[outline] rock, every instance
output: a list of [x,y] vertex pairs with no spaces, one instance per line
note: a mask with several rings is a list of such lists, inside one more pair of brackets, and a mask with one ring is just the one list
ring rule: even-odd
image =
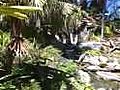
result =
[[83,42],[85,43],[80,43],[79,48],[88,47],[88,48],[100,50],[102,46],[103,45],[99,42]]
[[91,80],[90,75],[88,73],[81,70],[78,70],[77,75],[78,73],[79,79],[80,79],[82,83],[88,83],[89,84]]
[[96,90],[106,90],[106,88],[99,88]]
[[109,61],[106,63],[114,63],[114,65],[116,65],[120,64],[119,62],[119,58],[117,58],[113,56],[111,57],[109,57]]
[[83,61],[86,55],[86,53],[82,53],[84,54],[79,55],[79,60],[78,58],[77,62],[79,62],[79,63]]
[[95,65],[95,66],[100,64],[99,56],[85,56],[84,61],[83,59],[83,63],[88,63],[94,65]]
[[97,71],[96,74],[100,76],[102,78],[106,80],[107,80],[120,81],[120,78],[117,74],[109,72]]
[[116,81],[106,80],[101,79],[103,78],[99,78],[101,77],[93,73],[89,76],[91,76],[91,82],[92,86],[96,89],[94,90],[120,90],[120,83]]
[[88,65],[87,70],[91,71],[95,71],[100,70],[100,67],[98,66],[89,66]]
[[108,61],[110,62],[107,62],[107,67],[115,67],[113,68],[117,67],[115,68],[120,68],[120,66],[119,59],[115,58],[111,58],[113,59]]
[[112,63],[107,63],[106,69],[107,68],[113,70],[111,69],[115,69],[115,66],[118,64]]
[[113,68],[115,68],[115,70],[120,70],[120,65],[117,65]]
[[99,56],[99,59],[101,63],[107,63],[108,59],[107,57],[103,56]]

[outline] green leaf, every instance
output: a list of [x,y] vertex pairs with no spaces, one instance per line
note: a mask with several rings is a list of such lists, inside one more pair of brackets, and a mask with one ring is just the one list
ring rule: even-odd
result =
[[28,6],[0,6],[0,13],[3,14],[10,16],[15,17],[22,20],[25,19],[29,18],[27,16],[28,11],[29,12],[36,11],[40,10],[39,11],[43,10],[40,8]]
[[[21,10],[23,10],[30,12],[31,11],[42,10],[42,8],[38,7],[26,6],[9,6],[9,8]],[[23,12],[24,12],[25,11],[23,11]]]

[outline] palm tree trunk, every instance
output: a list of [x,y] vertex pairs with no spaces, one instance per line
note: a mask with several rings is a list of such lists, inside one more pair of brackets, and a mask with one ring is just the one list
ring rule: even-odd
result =
[[14,18],[13,17],[12,23],[12,27],[11,34],[12,38],[23,37],[21,36],[22,34],[21,33],[22,21],[18,19]]
[[[12,22],[11,27],[12,25],[11,36],[11,41],[9,45],[7,47],[8,52],[11,53],[10,57],[13,56],[13,57],[16,56],[21,57],[21,56],[26,54],[27,53],[26,46],[23,42],[24,42],[24,40],[22,36],[22,31],[21,33],[22,29],[21,31],[23,24],[22,26],[22,21],[16,18],[12,18]],[[20,64],[21,63],[20,59],[18,60],[11,60],[12,63],[16,64]]]

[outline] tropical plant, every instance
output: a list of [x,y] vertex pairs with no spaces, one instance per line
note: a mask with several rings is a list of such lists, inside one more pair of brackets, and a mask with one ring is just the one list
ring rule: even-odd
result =
[[0,50],[6,49],[5,48],[8,44],[10,41],[10,34],[7,32],[0,31]]
[[[11,41],[8,46],[6,56],[1,54],[0,58],[1,62],[0,65],[3,69],[3,67],[7,67],[7,69],[0,70],[0,72],[10,72],[6,74],[8,75],[1,75],[0,82],[0,88],[6,89],[21,90],[47,90],[49,87],[49,90],[94,90],[91,85],[84,83],[82,83],[78,77],[77,78],[76,72],[78,68],[77,64],[72,60],[67,59],[63,57],[61,57],[62,51],[57,48],[54,48],[57,46],[53,46],[49,43],[51,39],[51,41],[56,43],[54,39],[52,39],[56,37],[60,42],[59,44],[65,45],[70,43],[76,45],[79,40],[80,32],[86,28],[89,28],[88,22],[86,21],[92,22],[92,24],[95,23],[92,17],[89,17],[89,14],[80,7],[70,3],[67,3],[71,0],[18,0],[20,1],[12,0],[4,0],[4,4],[1,0],[0,10],[1,14],[6,16],[10,23],[12,28],[11,31]],[[23,36],[24,31],[28,34],[25,30],[23,30],[27,28],[28,29],[29,28],[28,32],[30,32],[30,30],[33,30],[33,33],[31,33],[33,37],[29,37],[33,40],[32,44],[30,41],[26,42],[24,37],[23,39],[22,34]],[[101,51],[96,51],[92,50],[90,51],[84,52],[90,55],[101,55]],[[48,45],[41,47],[39,43],[37,41],[45,43],[45,45],[48,40]],[[2,47],[5,47],[8,42],[9,38],[7,38],[4,45],[2,41]],[[22,60],[22,64],[18,65],[16,65],[19,60]],[[27,53],[29,53],[28,55],[21,57],[19,56]],[[14,58],[14,52],[18,57]],[[1,37],[5,34],[2,32]],[[14,60],[13,65],[10,63]],[[1,39],[4,40],[3,36]],[[91,26],[95,27],[93,26],[95,25],[90,25]],[[40,35],[43,34],[43,36]],[[7,37],[6,34],[5,37]],[[8,57],[11,56],[11,58]],[[41,11],[39,12],[36,11]]]
[[[21,56],[19,55],[25,55],[27,52],[26,47],[27,47],[25,43],[24,44],[24,40],[22,36],[22,30],[24,26],[24,23],[25,19],[28,19],[27,13],[28,15],[30,11],[31,12],[38,10],[41,11],[41,10],[40,6],[39,8],[30,6],[20,6],[21,4],[21,2],[16,1],[10,2],[12,1],[5,2],[7,1],[3,1],[6,3],[1,2],[0,9],[1,14],[4,15],[8,16],[9,18],[10,23],[11,21],[11,42],[8,44],[7,49],[9,51],[6,51],[10,54],[11,58],[13,55]],[[9,63],[10,65],[10,61],[12,62],[13,60],[9,60],[8,64]],[[26,5],[25,3],[24,1],[24,5]],[[28,3],[27,1],[26,3]]]
[[81,11],[81,7],[77,7],[77,6],[66,2],[62,2],[55,0],[57,1],[53,0],[51,0],[47,2],[43,5],[44,9],[44,11],[43,9],[44,14],[41,21],[43,28],[44,31],[50,35],[56,38],[56,39],[64,44],[71,42],[69,43],[73,44],[77,44],[79,42],[78,38],[80,37],[80,32],[84,29],[79,27],[83,26],[80,24],[84,23],[82,21],[82,19],[85,17],[89,18],[88,21],[90,20],[92,24],[93,22],[92,18],[88,17],[88,15],[86,11],[82,10]]
[[[4,72],[10,73],[11,71],[11,70],[13,63],[16,64],[20,64],[21,62],[22,61],[18,58],[15,59],[15,56],[20,57],[24,55],[27,55],[28,54],[27,43],[26,45],[25,40],[22,36],[22,32],[24,28],[25,24],[24,26],[26,20],[28,20],[28,18],[31,12],[40,11],[41,13],[42,9],[42,8],[38,6],[34,7],[35,6],[30,6],[29,3],[31,2],[26,1],[20,2],[22,1],[11,0],[13,1],[9,0],[3,0],[5,1],[1,1],[0,6],[0,12],[3,19],[5,18],[7,22],[8,22],[10,26],[10,31],[11,29],[10,34],[11,32],[10,37],[8,36],[6,37],[9,37],[8,40],[11,36],[11,41],[6,45],[8,41],[6,41],[5,37],[2,37],[6,34],[2,35],[1,36],[1,45],[5,45],[7,46],[6,51],[6,55],[4,61],[3,59],[1,60],[3,65],[2,66],[6,71]],[[36,0],[34,1],[39,1],[37,0]]]

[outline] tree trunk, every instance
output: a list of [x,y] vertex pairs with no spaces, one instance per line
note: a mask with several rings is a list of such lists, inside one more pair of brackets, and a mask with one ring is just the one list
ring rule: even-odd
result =
[[20,57],[27,54],[26,45],[22,42],[24,42],[24,39],[23,39],[21,30],[23,25],[22,26],[22,21],[16,18],[12,18],[12,25],[11,23],[12,28],[11,33],[11,41],[9,45],[7,47],[7,51],[10,53],[10,57],[15,57],[16,56],[19,57],[19,60],[15,60],[16,59],[14,58],[14,60],[12,60],[11,61],[12,65],[13,63],[16,64],[20,64],[21,62]]
[[12,23],[12,27],[11,34],[12,38],[22,37],[21,30],[22,25],[22,21],[18,19],[14,18],[13,17]]

